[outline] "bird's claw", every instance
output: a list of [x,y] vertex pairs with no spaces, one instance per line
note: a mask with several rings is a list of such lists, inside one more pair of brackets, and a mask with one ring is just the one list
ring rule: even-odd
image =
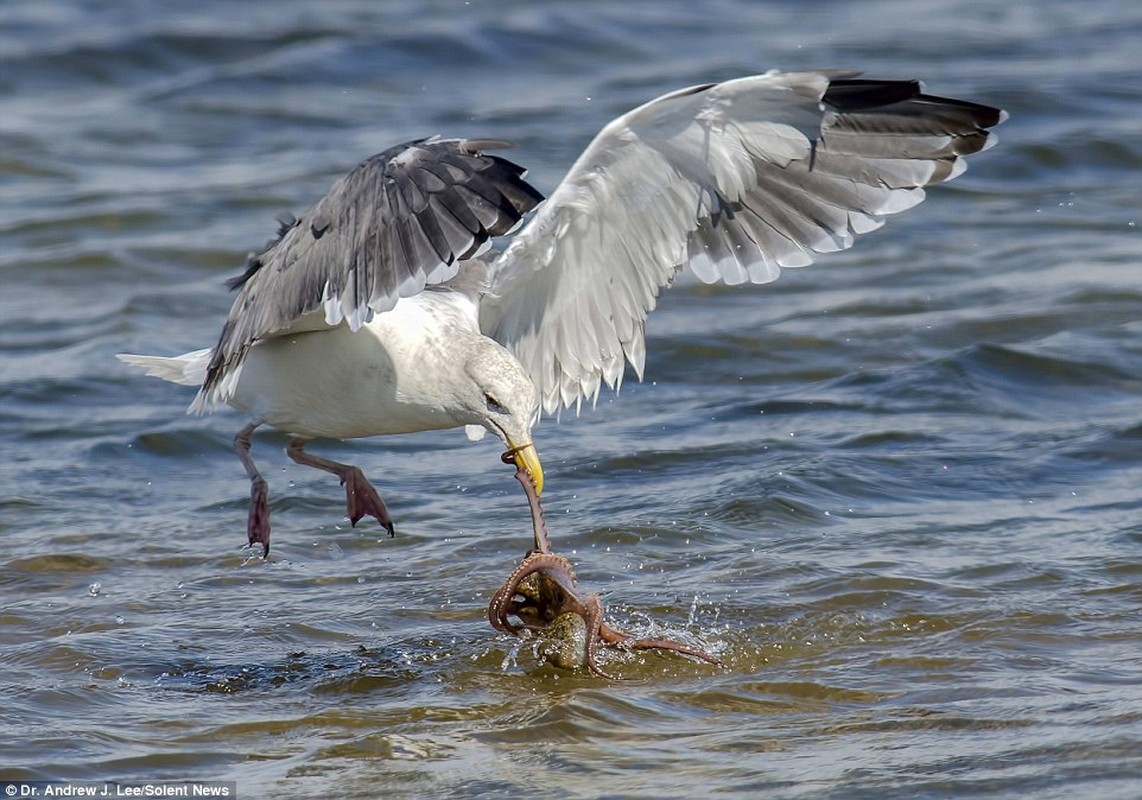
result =
[[248,523],[247,527],[249,547],[261,546],[263,558],[268,557],[270,537],[270,515],[268,501],[268,486],[266,481],[259,476],[251,481],[251,497],[248,515]]
[[346,492],[346,515],[354,527],[366,515],[373,516],[388,532],[390,537],[395,536],[395,528],[386,506],[379,494],[359,468],[352,467],[347,469],[342,477],[342,482]]

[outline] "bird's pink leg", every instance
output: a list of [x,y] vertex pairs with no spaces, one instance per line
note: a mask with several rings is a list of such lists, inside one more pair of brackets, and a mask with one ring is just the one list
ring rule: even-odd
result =
[[262,423],[253,421],[238,432],[233,441],[234,448],[251,482],[251,497],[248,515],[248,542],[250,546],[261,544],[264,557],[268,556],[270,536],[270,514],[268,504],[268,484],[258,470],[250,454],[251,438],[254,431]]
[[358,467],[333,461],[305,452],[304,447],[311,439],[303,437],[294,437],[290,442],[286,451],[288,456],[298,464],[317,468],[337,476],[346,490],[347,516],[353,526],[366,515],[372,515],[389,532],[390,536],[395,535],[395,528],[385,505],[379,494]]

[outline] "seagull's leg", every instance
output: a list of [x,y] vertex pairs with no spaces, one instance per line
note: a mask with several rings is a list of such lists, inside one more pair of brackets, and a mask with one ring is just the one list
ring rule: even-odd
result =
[[251,482],[251,498],[248,516],[248,542],[250,546],[261,543],[264,557],[268,556],[270,536],[270,514],[268,504],[268,484],[258,470],[250,454],[251,440],[252,434],[262,422],[254,421],[242,428],[235,436],[233,442],[234,448]]
[[347,515],[353,526],[366,515],[371,515],[388,531],[391,537],[395,535],[395,528],[385,505],[379,494],[358,467],[344,464],[323,458],[305,452],[304,447],[312,439],[304,437],[293,437],[286,450],[288,456],[295,462],[301,465],[314,467],[333,474],[339,478],[346,491]]

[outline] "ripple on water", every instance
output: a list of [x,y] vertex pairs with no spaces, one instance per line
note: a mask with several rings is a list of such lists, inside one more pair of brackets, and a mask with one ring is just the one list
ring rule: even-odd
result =
[[25,595],[75,590],[79,586],[86,586],[90,594],[98,594],[100,583],[90,578],[106,573],[113,562],[109,559],[81,553],[56,552],[13,559],[0,565],[0,582]]

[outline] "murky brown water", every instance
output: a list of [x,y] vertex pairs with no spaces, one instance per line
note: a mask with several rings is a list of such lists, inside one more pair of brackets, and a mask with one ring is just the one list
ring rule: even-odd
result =
[[[1130,3],[1003,5],[979,2],[828,4],[380,3],[45,3],[8,0],[0,11],[0,626],[0,780],[236,780],[241,797],[1068,797],[1130,798],[1142,795],[1142,463],[1142,287],[1139,8]],[[668,89],[763,69],[854,65],[879,76],[926,77],[931,90],[1008,107],[999,147],[975,160],[968,174],[854,249],[759,289],[676,286],[650,321],[648,380],[578,418],[540,426],[551,531],[586,587],[602,591],[616,624],[711,649],[724,668],[661,654],[604,656],[621,683],[556,670],[486,624],[486,601],[529,544],[527,507],[493,443],[470,444],[457,432],[318,446],[316,451],[362,465],[386,494],[400,533],[344,523],[337,481],[287,461],[278,434],[258,438],[256,453],[271,482],[276,554],[265,564],[242,553],[248,484],[228,445],[240,417],[184,418],[191,391],[137,377],[113,361],[115,351],[179,352],[210,343],[230,302],[221,284],[274,230],[273,216],[305,207],[361,157],[409,137],[434,133],[512,138],[538,187],[549,191],[591,135],[617,112]]]

